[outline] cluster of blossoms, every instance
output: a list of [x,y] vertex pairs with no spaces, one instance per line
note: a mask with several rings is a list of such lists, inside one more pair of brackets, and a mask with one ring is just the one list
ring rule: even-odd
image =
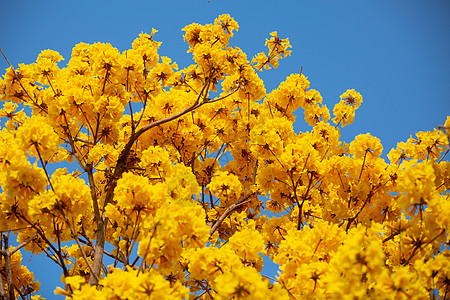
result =
[[[383,148],[379,139],[369,134],[358,135],[350,144],[340,141],[340,128],[351,124],[362,101],[362,95],[353,89],[344,92],[330,114],[318,90],[310,89],[310,83],[304,74],[292,74],[273,91],[267,94],[258,72],[277,67],[280,60],[291,54],[289,40],[280,38],[274,31],[266,42],[267,50],[249,59],[241,49],[229,45],[229,40],[240,27],[230,15],[221,15],[210,25],[186,25],[184,37],[196,63],[181,70],[170,58],[159,56],[154,34],[140,34],[129,50],[121,52],[108,44],[77,44],[66,67],[58,67],[62,58],[56,51],[44,50],[34,64],[9,67],[0,82],[1,116],[4,120],[0,136],[0,229],[2,233],[0,295],[5,298],[28,297],[39,290],[39,284],[21,262],[20,249],[44,254],[61,268],[63,286],[54,291],[73,299],[365,299],[397,299],[426,298],[436,294],[443,299],[450,299],[450,258],[448,233],[450,229],[450,163],[444,159],[449,150],[450,116],[440,130],[419,133],[388,153],[389,163],[381,157]],[[301,107],[311,130],[296,134],[293,129],[294,114]],[[276,279],[262,274],[265,255],[281,267]],[[18,247],[8,246],[9,231],[17,236]],[[66,168],[74,165],[79,168],[70,172]]]

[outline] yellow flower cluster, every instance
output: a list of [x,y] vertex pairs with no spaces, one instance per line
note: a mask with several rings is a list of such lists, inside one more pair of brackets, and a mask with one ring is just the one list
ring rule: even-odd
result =
[[[168,57],[159,56],[154,28],[150,34],[141,33],[129,49],[121,52],[108,43],[76,44],[66,67],[60,67],[61,55],[51,50],[42,51],[35,63],[8,68],[0,81],[1,117],[5,121],[0,133],[0,232],[15,232],[20,246],[36,254],[42,253],[61,268],[64,287],[55,292],[75,299],[405,299],[433,297],[437,292],[442,299],[450,299],[449,231],[450,227],[450,164],[446,158],[449,151],[450,117],[437,130],[418,133],[387,153],[388,161],[382,157],[383,146],[380,140],[369,133],[357,135],[349,144],[340,140],[340,129],[352,123],[362,102],[362,95],[353,89],[345,91],[333,108],[333,118],[319,91],[312,89],[306,74],[291,74],[274,90],[267,94],[258,72],[278,67],[280,60],[290,55],[290,42],[273,31],[266,41],[267,50],[250,58],[239,48],[230,46],[230,39],[240,27],[230,15],[221,15],[210,25],[191,24],[182,29],[195,63],[182,69]],[[3,290],[30,294],[39,288],[32,275],[20,263],[20,254],[13,253],[12,275],[2,271]],[[311,130],[297,133],[292,128],[300,107]],[[280,272],[274,279],[263,273],[264,257],[280,265]]]
[[347,91],[339,97],[342,99],[336,104],[333,110],[334,115],[333,122],[338,125],[340,124],[343,127],[353,123],[355,116],[355,112],[360,106],[362,102],[362,96],[357,92],[353,89]]
[[118,269],[114,269],[108,276],[100,281],[99,288],[85,284],[85,280],[80,276],[73,276],[64,278],[64,282],[69,288],[71,293],[59,288],[54,292],[57,294],[67,296],[72,299],[128,299],[182,299],[187,297],[189,291],[179,283],[172,284],[156,271],[152,271],[144,273],[131,269],[124,270]]

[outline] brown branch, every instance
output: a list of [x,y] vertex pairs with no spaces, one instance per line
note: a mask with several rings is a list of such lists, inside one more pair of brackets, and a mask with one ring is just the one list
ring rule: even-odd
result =
[[[92,272],[89,281],[90,285],[98,285],[98,280],[101,270],[103,263],[103,254],[104,246],[106,238],[106,231],[107,221],[104,211],[100,218],[97,222],[97,236],[96,245],[94,249],[94,256],[92,268]],[[110,195],[112,201],[112,194],[111,196]]]
[[256,159],[255,164],[253,175],[252,182],[252,183],[254,186],[256,182],[256,178],[258,166],[258,159]]
[[436,236],[431,240],[429,242],[423,243],[415,247],[414,248],[410,256],[402,265],[405,266],[410,262],[414,255],[421,251],[422,246],[426,246],[432,243],[443,234],[445,233],[445,229],[441,229],[443,230]]
[[102,95],[104,94],[105,86],[106,86],[106,82],[108,78],[109,74],[109,69],[111,68],[107,67],[106,66],[106,71],[105,78],[103,84],[102,91]]
[[160,222],[156,222],[153,228],[153,230],[146,248],[145,254],[143,255],[142,260],[138,269],[138,275],[139,273],[139,272],[143,272],[143,269],[145,261],[145,257],[147,254],[149,250],[151,242],[155,235],[157,227],[158,227],[159,223]]
[[[92,248],[93,250],[95,247],[95,245],[92,240],[91,240],[84,234],[81,235],[85,238],[86,238],[86,241],[82,240],[84,239],[79,239],[80,242]],[[116,258],[116,255],[113,254],[105,250],[104,249],[103,253],[108,256],[114,259]],[[117,257],[117,260],[123,264],[125,265],[128,263],[123,259],[122,259],[119,257]],[[140,268],[138,267],[133,264],[134,265],[128,265],[130,266],[134,269],[137,270]]]
[[53,86],[49,78],[48,74],[45,74],[46,77],[49,84],[55,95],[56,97],[57,94],[54,88],[53,87]]
[[[116,179],[118,174],[119,177],[125,170],[124,170],[127,158],[135,141],[144,133],[154,127],[158,126],[176,119],[198,108],[207,103],[209,103],[209,99],[205,98],[201,103],[200,99],[205,89],[205,85],[201,92],[193,105],[175,114],[164,119],[159,120],[145,126],[140,129],[134,134],[130,138],[125,147],[119,156],[117,164],[115,170],[114,174]],[[104,207],[108,204],[108,194],[107,194]]]
[[219,101],[225,99],[229,97],[235,93],[240,89],[238,88],[236,89],[235,89],[230,93],[224,96],[220,97],[216,99],[210,100],[209,103],[211,103]]
[[266,276],[268,275],[261,274],[261,276],[266,278],[275,282],[278,282],[278,280],[272,277]]
[[75,141],[79,141],[83,143],[91,145],[95,145],[95,143],[91,141],[86,140],[78,137],[76,137],[72,140]]
[[[4,289],[4,287],[3,280],[1,275],[0,273],[0,295],[1,299],[4,299],[9,300],[9,298],[6,293]],[[0,258],[0,269],[2,268],[1,265],[1,261],[2,263],[1,255]]]
[[206,286],[200,281],[196,280],[196,284],[197,283],[201,286],[204,291],[201,295],[198,296],[194,299],[200,299],[202,295],[206,294],[207,293],[211,299],[215,299],[214,298],[211,294],[210,291],[213,289],[209,287],[209,283],[207,282],[206,281],[207,286]]
[[[148,93],[146,93],[144,101],[142,99],[138,90],[135,85],[135,89],[136,93],[141,101],[143,107],[140,114],[139,119],[136,124],[135,127],[136,128],[138,127],[144,115],[147,105],[147,103]],[[134,135],[134,130],[132,132]],[[144,88],[144,92],[146,92],[145,90]]]
[[10,251],[12,256],[15,252],[19,250],[31,242],[37,234],[38,233],[37,231],[33,234],[34,235],[30,237],[25,241],[19,245],[15,247]]
[[39,157],[39,159],[46,175],[48,181],[52,191],[54,191],[53,185],[52,184],[48,173],[46,169],[46,165],[44,163],[38,147],[38,145],[37,143],[33,141],[32,143],[35,147],[36,150]]
[[100,211],[99,209],[97,195],[95,189],[95,182],[93,176],[93,168],[92,164],[87,164],[86,167],[86,172],[88,176],[89,187],[91,192],[91,196],[94,210],[95,222],[98,222],[100,219]]
[[132,241],[131,245],[129,245],[129,241],[128,239],[127,252],[127,262],[129,265],[129,261],[132,251],[132,250],[134,247],[140,232],[138,228],[138,222],[140,214],[140,211],[138,211],[136,217],[135,224],[134,224],[131,236]]
[[97,274],[93,273],[93,270],[91,265],[88,260],[86,255],[81,245],[78,237],[75,231],[68,220],[66,216],[63,214],[64,219],[66,223],[70,229],[71,233],[77,244],[82,255],[82,256],[86,263],[93,276],[94,276],[98,283],[99,279],[99,278]]
[[9,298],[11,300],[15,299],[14,288],[12,271],[11,264],[11,256],[8,250],[6,253],[2,253],[5,259],[5,270],[7,282],[7,286],[8,290]]
[[[99,277],[101,270],[103,258],[104,245],[106,240],[107,219],[105,213],[105,209],[108,204],[111,203],[114,197],[114,191],[118,180],[126,170],[127,160],[132,147],[137,139],[144,133],[152,128],[174,120],[196,109],[209,102],[209,100],[206,96],[208,92],[207,86],[209,86],[211,79],[210,75],[208,82],[203,87],[194,104],[178,113],[169,117],[154,122],[141,128],[134,134],[130,138],[125,147],[120,154],[113,175],[108,183],[108,187],[106,191],[105,199],[102,213],[99,220],[97,222],[97,235],[96,244],[94,252],[93,269],[89,282],[92,286],[98,284],[97,278]],[[200,102],[202,95],[204,99]]]
[[[64,276],[68,276],[68,272],[67,268],[64,263],[64,260],[62,256],[60,251],[57,250],[44,234],[44,231],[35,224],[30,221],[25,217],[21,215],[18,216],[22,219],[38,232],[38,234],[46,244],[48,248],[49,248],[53,251],[54,255],[58,257],[58,259],[54,258],[51,256],[46,252],[45,252],[49,258],[63,269],[63,272]],[[40,249],[44,250],[43,248]],[[59,258],[59,263],[58,261]]]
[[444,154],[445,155],[442,155],[438,162],[439,163],[444,159],[449,152],[450,150],[450,148],[448,149],[447,150]]
[[[308,185],[307,189],[303,197],[302,197],[303,199],[301,204],[297,203],[299,209],[298,222],[297,226],[297,230],[300,230],[302,227],[302,211],[304,202],[308,199],[308,195],[312,185],[313,177],[313,172],[309,173],[311,174]],[[294,194],[296,190],[296,187],[294,187]],[[305,164],[306,166],[306,161]]]
[[225,219],[227,217],[236,209],[240,206],[250,201],[249,199],[247,202],[247,199],[255,195],[257,193],[251,193],[244,196],[234,203],[227,208],[222,214],[216,222],[215,222],[210,231],[210,236],[214,234],[214,233],[222,223]]
[[363,203],[363,204],[359,210],[356,214],[356,215],[348,219],[348,222],[346,227],[346,231],[347,233],[350,228],[351,224],[357,219],[359,215],[363,210],[368,202],[370,202],[371,199],[373,195],[372,190],[369,193],[369,194]]
[[[28,244],[36,236],[37,232],[36,232],[24,242],[10,250],[8,250],[9,246],[9,232],[6,234],[2,234],[2,238],[4,246],[4,250],[0,250],[0,255],[5,258],[5,274],[7,282],[7,286],[9,297],[5,292],[2,279],[0,274],[0,295],[3,299],[7,299],[11,300],[15,299],[13,277],[11,265],[11,256],[17,251]],[[1,262],[1,257],[0,260]]]
[[135,132],[135,126],[134,122],[133,111],[131,103],[131,101],[127,104],[129,104],[130,113],[131,121],[131,134],[133,135]]
[[[86,114],[81,107],[81,106],[80,106],[76,108],[78,108],[78,109],[81,113],[86,122],[87,126],[86,128],[92,133],[94,141],[94,145],[96,141],[95,133],[93,128],[86,115]],[[84,123],[82,126],[81,124],[80,132],[83,126],[84,128]]]
[[69,144],[71,148],[71,152],[72,152],[80,167],[85,171],[86,171],[86,167],[85,166],[82,162],[78,156],[77,151],[77,149],[75,145],[75,140],[78,139],[77,137],[73,138],[69,128],[69,124],[65,114],[63,114],[66,125],[67,126],[62,128],[65,132],[69,140]]
[[362,174],[365,163],[366,157],[369,150],[366,150],[364,156],[363,162],[362,165],[358,179],[358,184],[361,178]]
[[125,160],[129,153],[135,141],[144,133],[154,127],[158,126],[176,119],[196,109],[209,102],[208,98],[201,102],[197,101],[191,106],[185,109],[178,113],[164,119],[159,120],[145,126],[138,130],[135,134],[130,137],[130,139],[125,147],[122,151],[119,157],[115,173],[121,174],[124,170],[118,167],[124,167]]
[[[9,298],[8,297],[8,296],[4,290],[2,284],[2,289],[3,295],[2,295],[5,299],[15,299],[13,283],[12,275],[11,262],[11,255],[9,251],[8,252],[9,244],[9,233],[11,232],[9,232],[5,234],[2,234],[2,241],[4,246],[2,247],[6,250],[0,250],[0,255],[4,256],[5,262],[5,274],[7,282],[7,288],[9,296]],[[0,263],[1,261],[1,256],[0,258]],[[1,278],[1,273],[0,276]]]

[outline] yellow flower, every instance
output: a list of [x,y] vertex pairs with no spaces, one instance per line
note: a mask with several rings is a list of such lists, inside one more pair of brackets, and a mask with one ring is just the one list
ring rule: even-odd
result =
[[57,65],[57,61],[58,62],[64,59],[58,52],[51,50],[43,50],[39,55],[36,62],[37,62],[36,67],[36,71],[39,75],[39,81],[47,84],[51,84],[51,81],[59,70],[60,70]]
[[236,199],[241,195],[242,185],[240,181],[237,176],[228,172],[218,171],[212,176],[211,183],[207,186],[209,190],[219,198],[224,200],[229,199]]
[[1,178],[0,181],[2,188],[9,196],[13,198],[17,196],[28,201],[30,199],[35,195],[44,191],[48,183],[44,170],[38,167],[27,162],[19,162],[11,168],[7,170],[6,174],[4,174],[4,178]]
[[357,92],[353,89],[349,89],[351,90],[348,90],[340,96],[341,100],[342,101],[347,105],[354,107],[355,107],[355,109],[359,108],[363,100],[361,94]]
[[280,39],[276,31],[270,33],[271,37],[270,39],[266,39],[266,41],[265,45],[268,47],[269,51],[269,57],[273,57],[274,59],[269,62],[275,68],[277,68],[278,63],[277,59],[280,59],[285,57],[291,54],[291,51],[286,49],[291,48],[291,46],[288,38],[284,39]]
[[305,121],[311,126],[313,126],[322,121],[323,122],[327,122],[330,118],[329,110],[328,109],[325,105],[320,106],[316,104],[315,105],[311,105],[306,107],[304,111],[305,117]]
[[261,258],[259,254],[264,254],[264,241],[262,235],[258,231],[253,228],[247,228],[241,230],[237,232],[229,239],[227,244],[223,247],[229,248],[234,250],[239,257],[248,263],[253,262],[257,262]]
[[223,14],[216,18],[214,23],[220,25],[227,35],[233,36],[233,32],[234,30],[238,31],[239,30],[239,26],[237,22],[228,14]]
[[56,149],[59,145],[59,138],[53,129],[48,123],[46,118],[38,116],[36,116],[26,120],[23,125],[18,128],[17,133],[17,137],[21,142],[22,147],[25,151],[29,151],[29,154],[35,157],[41,157],[44,161],[48,161],[53,155]]
[[399,207],[404,210],[406,214],[412,217],[417,214],[417,217],[422,218],[427,206],[432,205],[436,202],[438,193],[435,187],[435,179],[434,170],[431,164],[426,162],[416,162],[412,160],[402,164],[403,170],[399,171],[398,186],[398,190],[402,194],[398,200]]
[[[132,43],[132,48],[121,52],[108,43],[76,44],[67,67],[59,68],[60,54],[45,49],[33,64],[8,68],[0,82],[0,98],[4,103],[0,113],[5,128],[0,131],[0,231],[17,234],[16,242],[35,254],[44,252],[64,269],[66,289],[59,288],[54,292],[73,299],[308,299],[425,298],[438,291],[443,299],[449,294],[449,253],[441,248],[447,243],[450,226],[450,163],[444,159],[449,147],[450,116],[439,130],[418,133],[389,152],[390,166],[381,157],[383,148],[379,139],[368,134],[357,135],[349,145],[340,140],[340,128],[352,123],[363,100],[361,94],[349,88],[333,108],[333,125],[329,124],[330,112],[319,91],[312,89],[306,74],[292,74],[268,95],[258,71],[278,67],[280,60],[291,54],[289,41],[272,32],[266,42],[268,52],[256,54],[250,61],[242,49],[230,45],[230,39],[240,27],[227,13],[207,25],[191,24],[182,29],[195,63],[182,69],[168,57],[159,57],[155,28],[148,34],[141,33]],[[11,263],[16,295],[29,296],[40,286],[21,262],[21,254],[15,252]],[[113,256],[114,265],[100,272],[98,285],[91,286],[88,281],[99,254]],[[262,274],[263,254],[281,267],[273,285]],[[313,127],[306,131],[294,131],[295,112],[300,107],[304,109],[305,122]],[[70,173],[59,165],[65,161],[78,164],[80,170]],[[103,240],[107,243],[105,253],[98,252]],[[95,219],[106,217],[106,229]],[[74,234],[80,235],[81,246],[74,242]],[[6,263],[3,255],[0,265],[4,268]]]
[[255,269],[249,268],[239,268],[230,273],[218,276],[214,283],[215,290],[216,290],[218,299],[289,299],[288,293],[277,288],[275,291],[271,291],[269,287],[269,283],[267,280],[263,280],[260,274]]
[[379,139],[370,135],[369,133],[366,134],[361,134],[355,137],[354,141],[350,143],[349,153],[354,155],[355,158],[360,158],[365,157],[366,159],[370,159],[374,157],[380,157],[383,148]]
[[355,115],[355,107],[350,105],[346,105],[345,101],[341,101],[335,105],[333,109],[333,113],[335,117],[333,118],[333,122],[337,125],[341,124],[341,127],[344,127],[353,123]]

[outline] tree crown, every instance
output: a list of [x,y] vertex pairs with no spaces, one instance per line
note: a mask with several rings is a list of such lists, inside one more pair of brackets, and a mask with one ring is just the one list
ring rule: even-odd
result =
[[[450,270],[448,245],[450,165],[444,158],[448,152],[450,116],[439,130],[418,133],[388,153],[389,163],[381,157],[383,148],[380,140],[368,133],[359,135],[349,144],[340,141],[340,128],[351,124],[363,100],[360,93],[352,89],[346,90],[330,113],[319,92],[311,88],[305,74],[291,74],[273,92],[267,93],[258,73],[279,66],[279,61],[291,54],[289,41],[272,32],[266,42],[267,51],[249,58],[240,48],[229,46],[229,40],[240,27],[230,15],[221,15],[210,25],[191,24],[182,29],[195,63],[181,70],[169,57],[160,57],[154,29],[150,34],[140,34],[130,49],[120,52],[108,43],[77,44],[66,67],[60,68],[57,63],[63,59],[56,51],[43,50],[34,64],[9,67],[0,83],[3,106],[0,115],[5,121],[0,137],[0,161],[2,256],[1,294],[5,298],[26,297],[39,289],[39,284],[21,262],[20,248],[36,253],[44,253],[62,269],[64,287],[56,292],[74,298],[223,298],[284,299],[361,297],[403,298],[432,295],[436,288],[443,299],[450,298]],[[280,266],[280,274],[270,282],[262,272],[264,255]],[[312,130],[296,134],[293,129],[299,107]],[[8,247],[9,232],[17,234],[18,247]],[[70,171],[74,163],[79,169]]]

